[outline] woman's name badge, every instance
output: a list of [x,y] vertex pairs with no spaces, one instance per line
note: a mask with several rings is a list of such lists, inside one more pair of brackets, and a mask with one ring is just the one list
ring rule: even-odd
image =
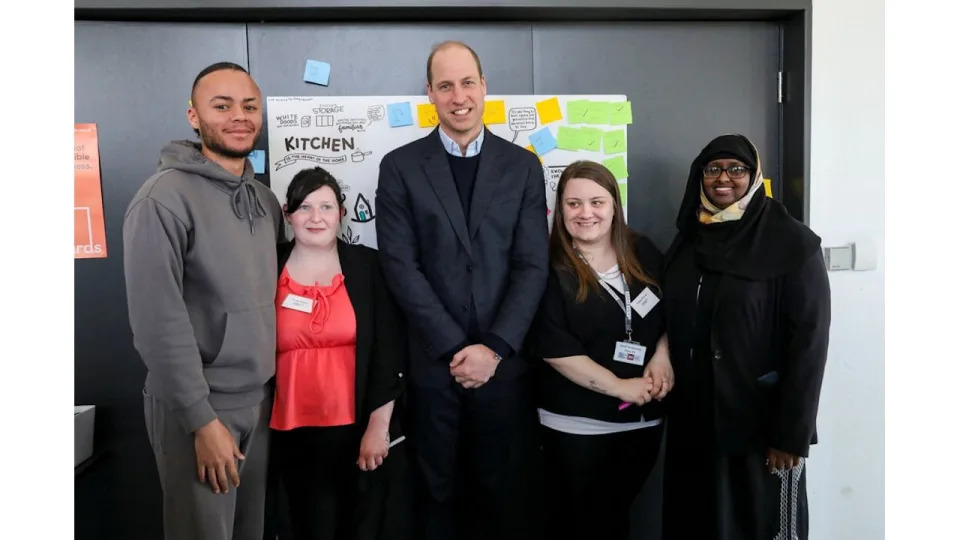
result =
[[645,355],[646,351],[646,347],[636,342],[618,341],[616,344],[615,354],[613,360],[639,366],[644,364]]
[[643,292],[636,297],[631,303],[632,308],[642,317],[645,317],[660,301],[658,297],[649,288],[645,288]]
[[312,299],[296,295],[291,293],[283,300],[282,307],[299,311],[306,313],[312,313],[313,301]]

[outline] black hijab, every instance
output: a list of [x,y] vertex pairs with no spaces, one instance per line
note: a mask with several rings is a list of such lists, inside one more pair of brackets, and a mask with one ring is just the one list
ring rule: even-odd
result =
[[[763,189],[756,190],[739,220],[718,223],[704,224],[697,218],[701,207],[700,196],[703,177],[702,167],[709,161],[720,158],[736,158],[751,168],[751,179],[760,172],[760,160],[754,145],[744,135],[723,135],[710,142],[692,162],[685,191],[677,217],[678,238],[674,243],[675,248],[686,242],[693,242],[697,263],[710,270],[756,280],[771,279],[798,268],[816,251],[820,250],[820,238],[805,225],[792,217],[780,203],[766,196]],[[667,253],[668,262],[673,254]]]

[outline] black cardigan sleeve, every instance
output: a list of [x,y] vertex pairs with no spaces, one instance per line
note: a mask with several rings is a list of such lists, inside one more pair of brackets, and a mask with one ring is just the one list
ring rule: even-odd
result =
[[371,260],[366,263],[373,273],[374,311],[374,339],[366,399],[366,409],[368,414],[383,405],[398,398],[403,392],[403,382],[407,345],[404,320],[392,295],[388,289],[375,251],[371,251]]
[[797,270],[786,276],[783,283],[780,316],[783,326],[784,345],[782,370],[771,443],[773,448],[804,457],[808,456],[810,444],[816,439],[816,419],[827,354],[831,313],[830,287],[823,258],[818,250]]

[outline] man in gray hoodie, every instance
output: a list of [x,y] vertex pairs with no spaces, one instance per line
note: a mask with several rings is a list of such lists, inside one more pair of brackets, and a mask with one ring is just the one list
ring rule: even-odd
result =
[[123,225],[124,267],[130,320],[135,346],[148,370],[143,392],[147,431],[156,459],[163,492],[163,520],[166,539],[236,540],[262,538],[268,450],[268,422],[273,399],[268,383],[275,371],[275,295],[277,279],[276,242],[283,235],[281,207],[270,189],[256,181],[248,156],[259,138],[262,124],[261,92],[245,69],[232,63],[217,63],[203,70],[194,81],[187,117],[201,142],[173,141],[162,149],[158,171],[145,182],[128,206]]

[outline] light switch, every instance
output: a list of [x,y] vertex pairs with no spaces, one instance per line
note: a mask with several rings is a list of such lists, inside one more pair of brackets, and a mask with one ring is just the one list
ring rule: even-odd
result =
[[824,257],[827,269],[831,271],[850,270],[853,268],[853,250],[852,246],[844,246],[840,247],[830,247],[824,248]]

